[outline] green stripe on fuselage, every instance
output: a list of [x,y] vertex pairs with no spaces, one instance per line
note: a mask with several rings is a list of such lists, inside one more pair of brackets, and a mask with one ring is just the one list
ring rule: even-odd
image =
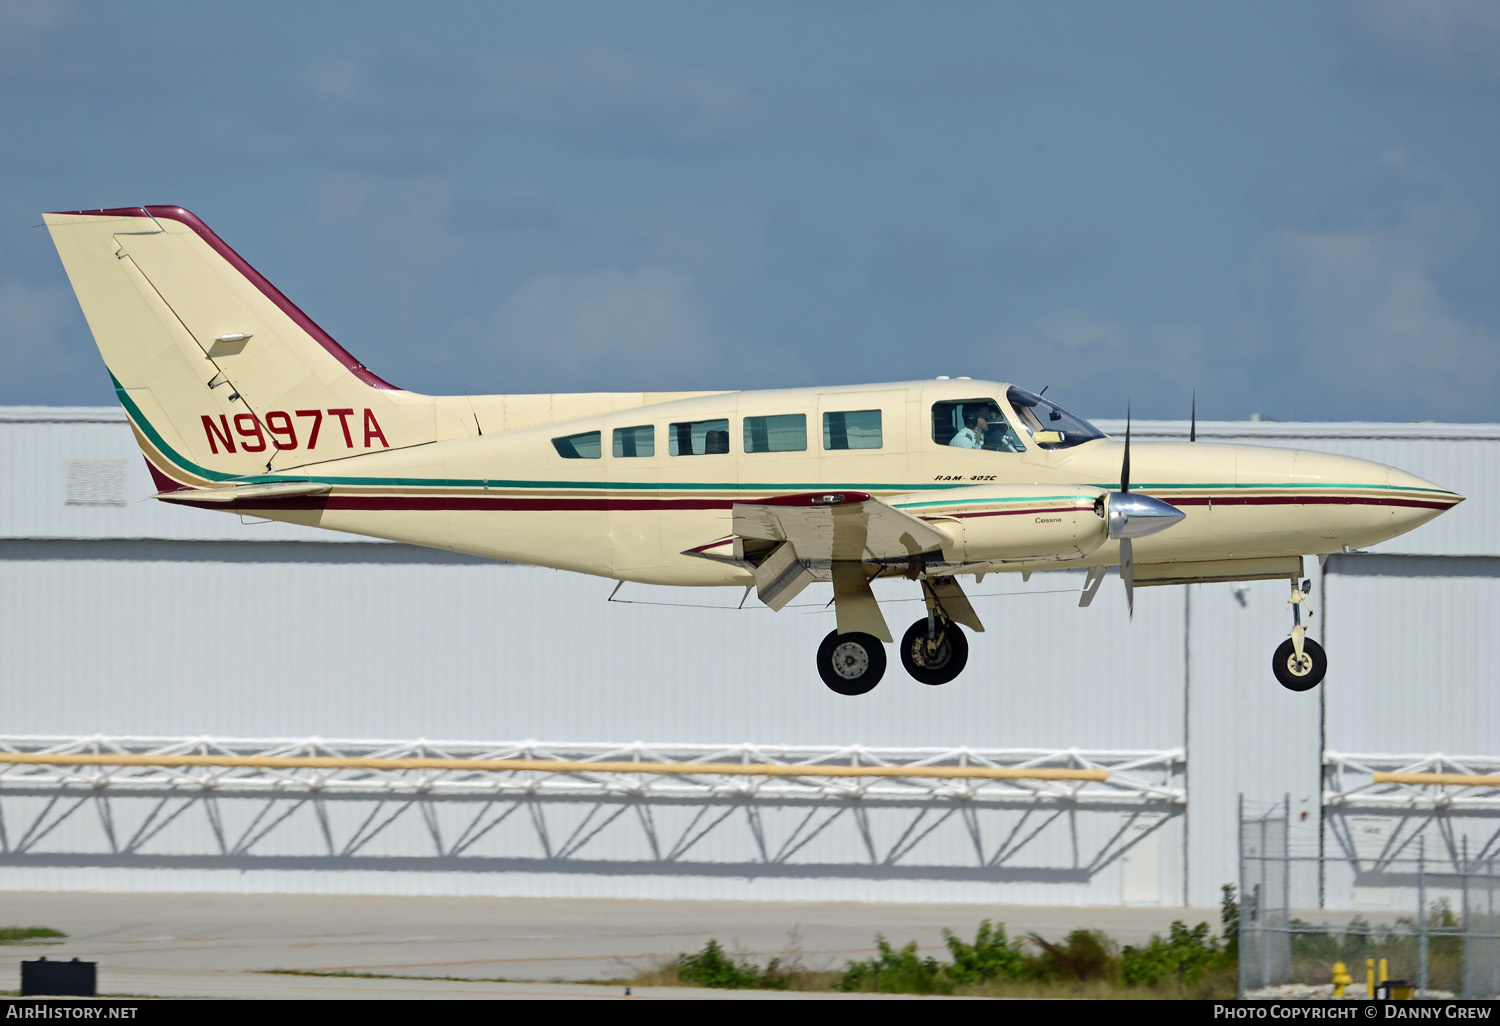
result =
[[[691,491],[735,494],[786,491],[861,491],[904,492],[948,490],[973,486],[962,482],[910,484],[902,483],[831,484],[826,482],[735,483],[559,481],[524,480],[339,477],[290,472],[283,474],[237,476],[204,468],[183,457],[162,438],[111,372],[111,380],[120,401],[130,419],[165,457],[181,469],[210,481],[252,484],[307,480],[332,486],[501,489],[647,491]],[[1372,484],[1218,483],[1145,483],[1134,486],[1140,490],[1261,489],[1303,491],[1318,489],[1354,489],[1455,494],[1444,490]],[[1093,500],[1087,496],[1042,496],[986,501],[993,502]],[[900,507],[962,504],[967,500],[949,500],[926,503],[903,503]],[[1100,489],[1111,490],[1114,484],[1094,484]]]

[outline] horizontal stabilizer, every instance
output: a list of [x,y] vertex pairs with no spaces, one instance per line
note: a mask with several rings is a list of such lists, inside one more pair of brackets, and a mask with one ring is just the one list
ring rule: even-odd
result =
[[182,489],[157,493],[154,497],[167,502],[194,503],[231,503],[243,500],[283,498],[323,494],[331,491],[331,484],[307,481],[287,481],[212,488]]

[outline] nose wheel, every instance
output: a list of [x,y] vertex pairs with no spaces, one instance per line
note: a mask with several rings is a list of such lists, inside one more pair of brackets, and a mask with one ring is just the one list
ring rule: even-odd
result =
[[1272,660],[1273,672],[1281,686],[1295,692],[1305,692],[1317,686],[1324,679],[1327,669],[1327,657],[1322,647],[1317,641],[1306,637],[1301,615],[1302,608],[1307,607],[1309,620],[1313,614],[1306,597],[1311,587],[1311,580],[1305,580],[1299,589],[1296,579],[1292,578],[1292,595],[1287,605],[1293,612],[1293,625],[1290,636],[1277,647]]
[[853,696],[867,693],[879,683],[887,667],[887,659],[882,642],[870,634],[855,632],[841,634],[836,630],[829,633],[820,645],[817,657],[818,670],[823,681],[830,690],[842,695]]
[[913,623],[903,636],[899,650],[903,667],[917,682],[934,686],[944,684],[956,678],[964,669],[968,656],[968,642],[960,627],[939,618],[924,618]]
[[1327,657],[1322,647],[1315,639],[1303,638],[1301,654],[1297,652],[1292,638],[1288,638],[1278,646],[1272,660],[1273,672],[1281,685],[1291,691],[1302,692],[1310,690],[1318,685],[1325,676],[1327,668]]

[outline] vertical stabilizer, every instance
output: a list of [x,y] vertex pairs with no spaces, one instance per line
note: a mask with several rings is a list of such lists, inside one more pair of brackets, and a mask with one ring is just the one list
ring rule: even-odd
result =
[[45,214],[45,219],[73,287],[143,449],[162,487],[192,486],[429,441],[436,437],[434,399],[394,388],[365,368],[191,213],[173,205]]

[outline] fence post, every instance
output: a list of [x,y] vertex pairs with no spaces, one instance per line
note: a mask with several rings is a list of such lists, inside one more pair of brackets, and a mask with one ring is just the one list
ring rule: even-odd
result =
[[1419,837],[1418,860],[1418,914],[1419,956],[1418,999],[1425,999],[1428,987],[1428,936],[1425,891],[1425,837]]
[[1248,945],[1246,936],[1247,908],[1246,887],[1247,867],[1245,843],[1244,796],[1242,791],[1238,797],[1237,824],[1238,828],[1239,882],[1238,900],[1240,905],[1239,932],[1236,940],[1238,952],[1237,998],[1243,1000],[1246,992],[1245,983]]
[[1289,925],[1290,915],[1290,879],[1293,864],[1291,860],[1290,845],[1290,828],[1291,824],[1290,805],[1290,795],[1288,791],[1284,794],[1283,817],[1283,852],[1282,908]]

